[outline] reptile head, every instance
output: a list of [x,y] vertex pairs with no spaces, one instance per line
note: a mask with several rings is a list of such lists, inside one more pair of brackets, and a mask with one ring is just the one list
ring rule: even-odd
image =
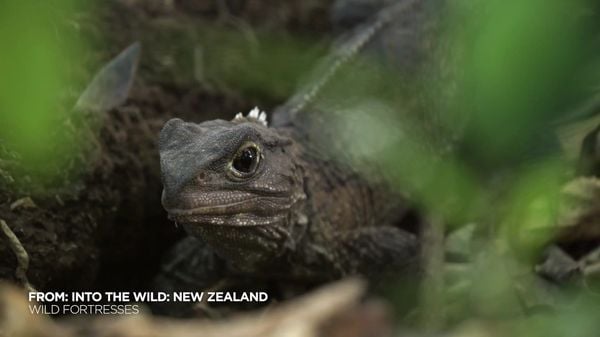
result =
[[214,120],[198,124],[185,122],[180,119],[172,119],[165,124],[160,134],[159,144],[161,171],[164,188],[161,202],[172,220],[183,225],[188,233],[202,238],[222,256],[245,266],[267,263],[279,256],[296,241],[296,233],[298,201],[304,198],[301,172],[294,155],[294,144],[290,139],[267,127],[264,113],[254,110],[246,117],[239,115],[232,121]]

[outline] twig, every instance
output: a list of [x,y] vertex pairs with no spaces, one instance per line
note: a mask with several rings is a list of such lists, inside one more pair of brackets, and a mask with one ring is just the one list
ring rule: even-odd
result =
[[309,85],[302,88],[291,99],[277,110],[287,111],[292,118],[315,100],[325,86],[338,74],[341,69],[353,60],[378,33],[395,19],[398,19],[399,14],[407,12],[413,6],[418,5],[420,1],[408,0],[391,5],[385,7],[377,14],[374,21],[368,24],[363,26],[359,32],[345,38],[331,54],[325,59],[323,63],[314,70],[313,80],[309,81]]
[[443,306],[444,268],[444,222],[436,216],[430,216],[425,222],[422,234],[422,259],[424,266],[424,278],[421,291],[421,323],[424,329],[431,331],[437,331],[444,325],[445,317]]
[[0,219],[0,226],[2,230],[8,239],[11,248],[17,258],[17,265],[15,273],[16,278],[19,280],[28,291],[36,291],[29,282],[26,274],[28,270],[29,266],[29,257],[27,252],[23,246],[18,238],[10,228],[4,220]]

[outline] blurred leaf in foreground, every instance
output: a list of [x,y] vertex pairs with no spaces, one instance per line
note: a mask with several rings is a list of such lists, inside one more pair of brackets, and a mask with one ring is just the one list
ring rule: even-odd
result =
[[65,94],[67,87],[66,72],[72,62],[76,62],[78,47],[68,29],[69,18],[74,9],[74,1],[66,0],[43,2],[27,0],[23,1],[0,1],[0,75],[0,141],[7,147],[19,153],[23,161],[23,166],[36,172],[27,176],[33,181],[51,179],[59,172],[64,164],[58,154],[66,148],[62,122],[69,110],[61,106],[61,95]]

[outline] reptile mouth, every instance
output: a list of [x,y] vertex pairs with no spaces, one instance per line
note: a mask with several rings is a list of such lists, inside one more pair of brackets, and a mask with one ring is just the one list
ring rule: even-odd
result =
[[231,196],[227,199],[236,201],[225,203],[221,203],[222,199],[219,194],[214,194],[215,198],[211,198],[211,195],[205,193],[196,195],[192,194],[186,196],[180,197],[179,203],[183,207],[170,207],[168,201],[163,193],[162,199],[164,208],[167,210],[170,219],[182,224],[211,225],[234,226],[266,226],[278,223],[285,219],[287,213],[291,206],[288,198],[277,196],[260,196],[247,193]]
[[199,214],[179,215],[170,213],[169,218],[179,223],[186,225],[191,225],[195,224],[200,225],[223,226],[245,227],[256,226],[266,226],[278,224],[285,219],[285,215],[281,214],[268,216],[259,216],[255,214],[249,213],[226,214],[216,215],[207,215]]
[[205,189],[201,191],[195,190],[181,191],[173,196],[163,192],[162,199],[163,206],[169,214],[170,219],[182,225],[186,232],[192,236],[200,238],[214,249],[216,253],[225,258],[245,266],[255,265],[267,262],[281,255],[290,241],[291,235],[286,225],[295,199],[287,193],[266,191],[249,191],[209,190]]

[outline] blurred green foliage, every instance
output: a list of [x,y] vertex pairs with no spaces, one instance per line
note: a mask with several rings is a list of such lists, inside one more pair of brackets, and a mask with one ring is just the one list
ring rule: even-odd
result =
[[[28,177],[38,182],[54,177],[64,166],[64,157],[56,154],[66,151],[64,121],[70,109],[65,107],[61,101],[68,89],[67,76],[70,64],[76,60],[80,46],[73,35],[69,25],[77,2],[69,0],[49,1],[23,0],[25,1],[0,1],[0,103],[0,144],[18,153],[25,166],[36,168],[36,173]],[[23,176],[14,178],[20,180]]]
[[[445,310],[449,323],[458,325],[479,319],[513,323],[501,327],[487,326],[474,335],[509,336],[596,336],[600,325],[596,318],[600,301],[588,288],[580,286],[571,292],[563,288],[560,296],[556,294],[558,288],[532,272],[558,230],[556,226],[563,199],[562,187],[576,172],[575,164],[559,145],[561,121],[586,119],[600,112],[598,104],[582,114],[579,107],[597,95],[600,87],[600,14],[598,5],[592,1],[532,0],[450,1],[444,39],[452,42],[439,44],[436,57],[425,66],[425,75],[438,71],[454,74],[441,83],[439,74],[415,79],[388,68],[379,69],[380,77],[351,68],[347,72],[355,71],[351,82],[346,76],[329,91],[334,98],[313,103],[312,108],[323,112],[341,126],[328,141],[344,143],[332,150],[343,160],[351,158],[356,166],[370,172],[376,168],[387,176],[397,190],[407,192],[426,218],[442,216],[452,231],[470,223],[477,225],[464,273],[446,284],[448,295]],[[336,113],[332,100],[355,106]],[[371,88],[399,88],[393,95],[374,92]],[[363,101],[382,100],[376,104],[354,104],[357,94]],[[414,88],[425,88],[426,94],[413,92]],[[391,296],[399,303],[398,291],[392,291]],[[541,308],[549,314],[531,314]],[[414,103],[419,94],[427,99]],[[573,305],[577,298],[586,299]]]
[[[531,155],[531,151],[541,152],[540,147],[548,147],[546,138],[552,121],[572,109],[574,103],[589,95],[593,88],[590,84],[598,84],[598,77],[589,79],[589,66],[598,60],[597,16],[591,4],[585,0],[563,1],[558,0],[542,1],[538,0],[518,1],[479,1],[477,10],[467,21],[463,33],[456,35],[458,47],[465,49],[466,55],[459,67],[465,70],[460,85],[465,98],[456,102],[460,113],[467,113],[471,121],[466,137],[469,149],[480,163],[486,162],[490,167],[509,164]],[[532,150],[526,147],[538,146]]]
[[194,66],[198,80],[204,81],[208,80],[217,81],[242,91],[246,95],[280,102],[290,96],[297,87],[298,80],[304,77],[326,52],[326,48],[330,42],[329,39],[316,40],[308,37],[294,36],[284,32],[255,31],[246,26],[241,26],[236,29],[220,27],[204,27],[200,33],[202,37],[193,46],[196,56]]

